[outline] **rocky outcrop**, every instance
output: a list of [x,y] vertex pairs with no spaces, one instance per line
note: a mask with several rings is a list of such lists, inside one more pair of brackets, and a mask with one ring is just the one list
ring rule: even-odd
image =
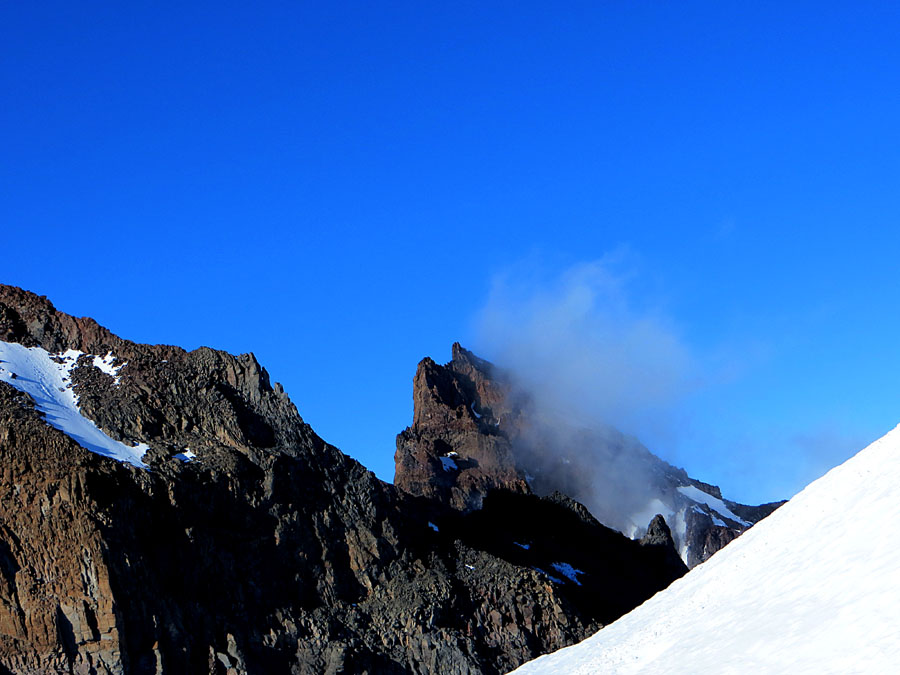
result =
[[[68,350],[83,352],[70,372],[81,413],[116,441],[147,444],[146,469],[90,452],[50,422],[33,397],[21,392],[13,373],[0,386],[0,673],[499,673],[583,638],[660,590],[678,575],[639,545],[597,523],[582,507],[562,497],[535,497],[509,467],[506,440],[489,431],[506,396],[461,371],[446,380],[423,368],[423,410],[443,414],[454,444],[472,441],[471,479],[419,497],[387,484],[317,436],[252,355],[233,356],[207,348],[187,352],[176,347],[140,345],[119,338],[90,320],[59,313],[46,298],[0,285],[0,340],[58,353]],[[488,486],[510,488],[483,498],[482,509],[469,510],[474,495],[488,495]],[[418,428],[425,439],[437,418],[422,417]],[[444,404],[477,395],[476,407]],[[96,355],[116,369],[97,367]]]
[[559,491],[585,504],[599,521],[635,539],[644,535],[651,519],[658,513],[668,523],[677,552],[689,567],[699,564],[779,505],[746,506],[722,498],[720,488],[692,478],[684,471],[656,457],[635,439],[606,426],[587,428],[571,424],[538,408],[509,374],[454,343],[451,361],[442,366],[427,357],[419,364],[414,380],[414,423],[397,437],[395,484],[406,492],[439,500],[462,511],[480,508],[481,501],[491,490],[502,489],[524,494],[548,495]]
[[518,424],[518,410],[510,404],[511,389],[495,373],[492,365],[476,357],[457,343],[453,345],[453,359],[444,367],[427,358],[420,362],[415,375],[413,388],[414,406],[414,423],[397,437],[395,485],[411,494],[434,498],[463,511],[480,507],[482,498],[493,489],[500,488],[519,493],[530,493],[527,482],[517,467],[506,427]]
[[662,564],[674,574],[683,574],[686,570],[685,564],[678,554],[675,543],[670,530],[662,514],[657,514],[651,521],[644,536],[639,541],[640,545],[653,551],[662,559]]

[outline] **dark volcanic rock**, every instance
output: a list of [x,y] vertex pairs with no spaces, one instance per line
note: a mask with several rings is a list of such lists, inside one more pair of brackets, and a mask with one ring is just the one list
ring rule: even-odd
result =
[[671,531],[662,515],[657,513],[650,523],[645,534],[640,540],[639,544],[654,551],[660,557],[665,568],[670,569],[673,575],[680,576],[687,572],[687,567],[678,554]]
[[652,520],[645,535],[641,538],[640,543],[645,546],[665,546],[674,549],[674,541],[669,528],[661,514],[657,514]]
[[582,505],[559,493],[544,498],[495,489],[485,498],[482,509],[465,514],[459,521],[465,529],[457,536],[497,556],[540,571],[546,578],[578,590],[567,598],[573,608],[571,616],[594,616],[603,624],[610,623],[635,607],[636,597],[648,598],[688,571],[682,562],[672,567],[662,554],[663,546],[648,547],[600,524]]
[[[461,507],[493,486],[512,490],[487,497],[480,511],[469,512],[395,489],[318,437],[251,355],[233,356],[206,348],[188,352],[174,347],[141,345],[122,340],[93,322],[57,312],[45,298],[0,285],[0,339],[57,353],[69,349],[114,359],[119,380],[93,366],[93,358],[81,357],[71,375],[82,413],[115,439],[150,444],[143,469],[89,452],[45,421],[31,397],[0,381],[0,673],[501,673],[541,654],[578,641],[667,585],[675,576],[644,548],[595,522],[583,508],[533,495],[508,466],[508,446],[491,429],[503,400],[490,382],[480,382],[463,367],[449,380],[420,368],[433,408],[454,429],[453,442],[470,440],[479,465],[438,495]],[[421,418],[418,430],[427,437],[434,418]],[[177,458],[188,449],[197,456],[190,462]]]

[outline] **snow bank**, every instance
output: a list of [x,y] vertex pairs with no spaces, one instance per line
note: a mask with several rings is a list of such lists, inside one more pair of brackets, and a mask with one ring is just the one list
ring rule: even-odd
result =
[[[147,468],[142,459],[149,446],[142,443],[132,447],[112,439],[97,427],[95,423],[82,415],[78,407],[78,400],[71,388],[71,372],[82,353],[71,349],[60,355],[52,355],[40,347],[27,348],[19,344],[0,341],[0,380],[31,396],[47,423],[65,433],[89,451],[143,468]],[[106,372],[116,377],[118,369],[111,366],[111,355],[100,361],[110,368]]]
[[900,660],[900,602],[896,602],[900,578],[900,539],[895,534],[900,517],[900,426],[818,480],[721,551],[633,611],[581,643],[537,659],[514,671],[520,675],[537,674],[652,673],[656,675],[691,673],[894,673]]

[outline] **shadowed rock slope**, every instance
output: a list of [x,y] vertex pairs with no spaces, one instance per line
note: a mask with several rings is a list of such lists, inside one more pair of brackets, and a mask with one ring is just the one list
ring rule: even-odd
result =
[[[252,355],[233,356],[204,347],[188,353],[177,347],[141,345],[120,339],[91,320],[58,313],[47,299],[10,286],[0,286],[0,341],[57,354],[70,350],[82,351],[70,373],[81,413],[116,441],[148,444],[145,469],[90,452],[55,427],[9,371],[0,391],[0,673],[502,673],[539,655],[579,641],[646,599],[685,571],[670,566],[665,535],[644,546],[602,526],[581,506],[560,495],[538,498],[513,480],[512,490],[489,495],[477,512],[451,508],[441,500],[398,491],[318,437]],[[95,365],[99,355],[118,369],[114,375]]]

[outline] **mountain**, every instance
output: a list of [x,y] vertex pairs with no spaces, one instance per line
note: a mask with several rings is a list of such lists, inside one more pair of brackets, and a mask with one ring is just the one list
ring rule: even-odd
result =
[[411,494],[434,498],[462,511],[478,508],[484,495],[497,487],[517,493],[547,495],[559,491],[584,504],[599,521],[635,539],[644,535],[653,516],[662,515],[670,527],[680,556],[689,567],[699,564],[779,506],[782,502],[750,507],[723,498],[719,488],[689,477],[686,472],[658,458],[635,439],[603,425],[587,428],[573,425],[561,417],[539,409],[511,375],[455,343],[450,362],[442,366],[427,358],[420,362],[414,381],[414,421],[397,439],[395,484]]
[[314,434],[283,390],[250,353],[236,356],[204,347],[189,352],[174,346],[138,344],[119,338],[92,320],[59,313],[47,299],[8,285],[0,290],[0,673],[216,673],[502,673],[544,653],[578,642],[643,602],[685,572],[664,522],[640,542],[601,525],[583,506],[562,494],[536,496],[521,482],[496,474],[497,489],[482,491],[479,509],[455,507],[441,497],[413,494],[386,483]]
[[900,426],[812,484],[717,555],[626,616],[580,644],[540,658],[515,671],[520,674],[675,673],[894,673],[900,660],[900,603],[896,600],[900,573],[900,547],[895,533],[900,517]]

